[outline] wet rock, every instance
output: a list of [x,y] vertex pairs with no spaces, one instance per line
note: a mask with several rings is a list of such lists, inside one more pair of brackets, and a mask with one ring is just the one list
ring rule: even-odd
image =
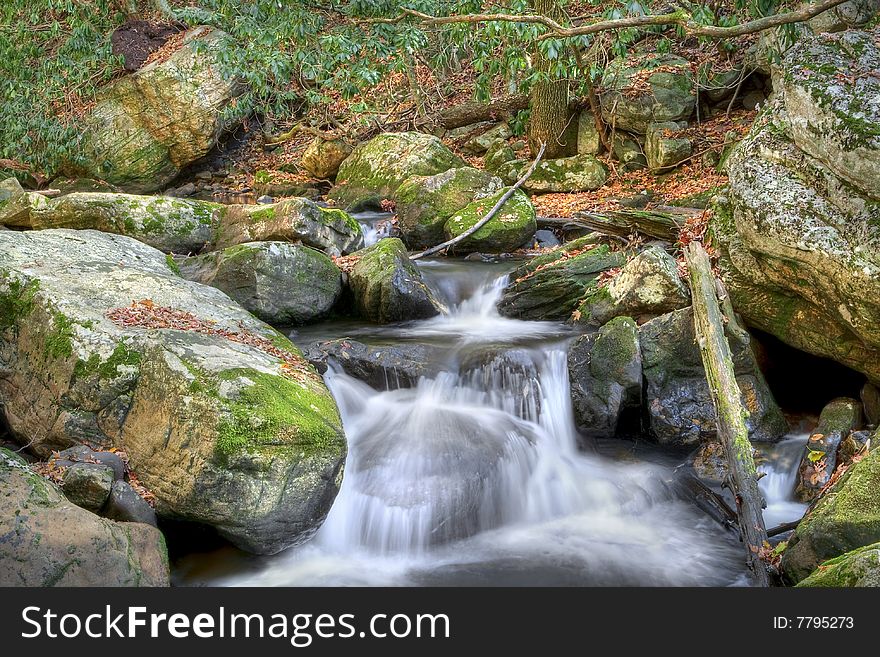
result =
[[[691,445],[716,436],[715,410],[712,403],[699,349],[696,343],[691,308],[686,308],[656,317],[640,327],[640,340],[646,389],[646,401],[652,436],[661,444]],[[750,439],[754,441],[776,441],[788,431],[787,423],[775,402],[757,366],[751,347],[730,339],[734,366],[744,405],[750,414],[746,421]]]
[[679,276],[676,261],[663,249],[657,246],[650,246],[624,265],[618,273],[605,285],[590,292],[578,307],[579,318],[575,323],[591,326],[601,326],[616,316],[631,316],[640,324],[652,318],[690,305],[690,292]]
[[[272,553],[310,535],[321,524],[336,493],[346,447],[336,404],[320,378],[288,340],[243,309],[218,290],[182,279],[170,270],[164,254],[133,239],[94,231],[48,230],[0,233],[0,305],[11,310],[0,317],[0,403],[12,437],[42,456],[79,444],[125,450],[140,481],[155,494],[159,516],[210,525],[235,544],[251,552]],[[115,310],[132,323],[116,323],[107,314]],[[144,326],[137,318],[156,318]],[[132,300],[147,300],[132,308]]]
[[0,543],[0,586],[169,586],[169,569],[164,539],[157,529],[144,524],[115,522],[103,519],[88,511],[68,502],[55,485],[31,471],[22,459],[8,450],[0,449],[0,536],[5,537]]
[[869,382],[862,387],[859,395],[863,405],[863,411],[868,424],[876,427],[880,422],[880,390],[874,385]]
[[601,85],[604,90],[600,95],[602,117],[608,125],[614,125],[617,129],[646,135],[650,123],[684,120],[690,117],[695,107],[695,86],[689,62],[674,55],[658,55],[652,53],[618,58],[607,65],[604,71]]
[[339,365],[345,373],[366,383],[375,389],[382,390],[411,387],[415,385],[421,377],[429,377],[434,376],[445,368],[442,362],[443,350],[426,344],[401,342],[397,344],[383,345],[369,345],[347,338],[335,340],[314,342],[304,346],[303,351],[310,362],[327,364],[329,360]]
[[438,244],[444,240],[444,226],[450,217],[473,202],[490,196],[502,189],[503,184],[500,179],[486,172],[470,167],[460,167],[430,176],[415,176],[407,179],[398,189],[395,195],[398,224],[404,240],[410,248],[425,248]]
[[[516,190],[489,222],[474,233],[452,247],[455,253],[464,254],[477,251],[485,253],[501,253],[513,251],[528,241],[534,234],[537,227],[535,210],[527,195],[520,190]],[[444,225],[444,235],[446,239],[452,239],[478,223],[494,206],[508,190],[505,188],[493,194],[472,202],[452,215]]]
[[536,230],[535,237],[537,245],[541,248],[554,248],[561,245],[560,241],[552,231],[545,229]]
[[309,247],[282,242],[251,242],[183,260],[179,264],[182,277],[220,289],[259,318],[274,325],[297,325],[312,322],[328,314],[342,294],[342,273],[329,257],[319,251]]
[[582,298],[597,286],[599,275],[604,271],[622,265],[626,256],[617,252],[612,252],[607,245],[597,245],[594,236],[588,236],[568,243],[546,254],[534,258],[513,272],[498,304],[498,312],[504,316],[530,320],[565,320],[569,318]]
[[354,254],[357,259],[349,275],[349,284],[353,294],[357,310],[362,317],[376,323],[388,323],[433,317],[441,312],[442,306],[425,283],[418,268],[409,258],[403,242],[397,238],[387,238]]
[[114,480],[114,473],[112,468],[96,463],[75,463],[66,468],[62,476],[62,488],[65,495],[72,503],[93,512],[98,512],[107,500]]
[[157,516],[152,507],[127,483],[123,481],[115,481],[112,486],[108,497],[104,506],[100,512],[103,517],[122,522],[131,522],[142,523],[153,526],[157,526]]
[[796,583],[808,577],[821,563],[851,551],[880,541],[880,497],[876,494],[880,486],[880,449],[874,449],[864,458],[851,466],[843,476],[810,509],[795,531],[782,558],[782,569],[787,580],[791,583]]
[[691,140],[681,134],[687,128],[687,122],[665,122],[649,124],[645,145],[645,153],[648,166],[652,173],[660,173],[668,171],[684,163],[690,156],[692,152]]
[[696,476],[708,483],[714,485],[719,485],[726,479],[728,472],[728,467],[722,444],[712,439],[701,444],[697,452],[693,457],[692,464]]
[[835,588],[852,587],[880,587],[880,543],[875,543],[851,551],[822,563],[813,573],[796,585],[799,587],[831,587]]
[[276,241],[299,242],[333,255],[346,254],[357,250],[363,246],[363,235],[359,223],[342,210],[322,207],[305,198],[291,198],[276,203],[261,205],[229,205],[223,214],[216,235],[214,248],[221,249],[249,242],[261,242]]
[[807,442],[798,472],[798,481],[795,493],[799,500],[807,502],[814,500],[831,477],[837,465],[837,451],[842,441],[861,424],[862,410],[860,402],[847,398],[839,398],[830,402],[823,408],[818,425]]
[[601,327],[598,332],[582,336],[575,341],[569,349],[568,360],[569,375],[575,420],[580,431],[589,437],[609,438],[615,435],[621,412],[627,407],[638,406],[641,400],[642,384],[642,365],[638,327],[632,319],[627,317],[617,317]]
[[301,159],[302,166],[310,173],[318,179],[330,179],[336,176],[342,163],[352,153],[352,148],[342,140],[326,140],[320,137],[316,137],[305,150]]
[[207,154],[228,125],[222,110],[243,90],[240,82],[223,76],[218,60],[219,52],[228,35],[209,27],[201,26],[188,31],[182,46],[167,58],[150,63],[131,75],[119,78],[101,88],[94,107],[85,118],[82,131],[83,137],[77,164],[68,167],[70,173],[100,179],[134,193],[150,192],[162,188],[177,176],[185,166]]
[[406,179],[416,175],[429,176],[454,168],[467,166],[465,162],[451,152],[437,137],[417,132],[383,133],[366,142],[359,144],[340,166],[335,185],[328,196],[341,207],[354,211],[370,207],[378,208],[382,200],[393,198],[396,191]]

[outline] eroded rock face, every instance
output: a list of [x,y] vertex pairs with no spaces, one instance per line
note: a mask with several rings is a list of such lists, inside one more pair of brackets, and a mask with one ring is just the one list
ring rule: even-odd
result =
[[251,242],[183,260],[179,264],[183,277],[221,290],[259,318],[275,325],[305,324],[321,318],[328,314],[342,293],[342,273],[328,256],[318,250],[285,242]]
[[[455,253],[503,253],[513,251],[531,239],[537,229],[535,209],[527,195],[520,190],[516,190],[512,195],[489,221],[475,232],[456,244],[452,248]],[[504,188],[492,195],[472,202],[451,216],[444,225],[444,232],[446,239],[453,239],[475,225],[489,212],[508,190]]]
[[355,254],[357,260],[349,275],[349,284],[353,292],[356,308],[361,316],[373,322],[382,323],[398,322],[433,317],[441,312],[442,305],[425,283],[419,270],[409,258],[405,247],[399,238],[387,238]]
[[346,446],[336,405],[320,378],[288,340],[258,320],[217,289],[184,280],[173,272],[164,254],[130,238],[91,231],[49,230],[0,233],[0,399],[12,435],[41,456],[81,443],[124,449],[141,482],[156,495],[159,515],[211,525],[244,550],[270,554],[308,536],[321,524],[337,491]]
[[609,125],[614,125],[617,130],[623,130],[642,135],[646,134],[651,123],[685,120],[694,112],[696,98],[695,87],[689,62],[674,55],[657,55],[651,54],[614,59],[605,69],[602,80],[602,86],[605,90],[600,96],[602,118]]
[[401,133],[383,133],[366,142],[359,144],[340,166],[336,179],[336,185],[329,195],[339,206],[353,211],[369,207],[379,207],[382,200],[393,198],[396,191],[404,181],[412,176],[430,176],[455,168],[467,166],[465,162],[453,153],[435,136],[414,132]]
[[500,179],[486,172],[470,167],[460,167],[430,176],[415,176],[408,179],[399,187],[395,195],[398,224],[404,240],[411,248],[426,248],[444,241],[444,225],[451,216],[474,201],[487,197],[501,190],[503,184]]
[[56,486],[33,472],[19,456],[0,447],[0,579],[1,586],[169,586],[169,567],[164,537],[155,527],[139,523],[122,523],[104,519],[69,502]]
[[[717,428],[715,412],[695,335],[692,309],[688,307],[654,318],[640,327],[640,340],[644,375],[646,383],[646,401],[652,435],[662,444],[692,445],[714,436]],[[788,431],[787,422],[775,402],[757,366],[750,346],[731,339],[733,362],[744,405],[750,414],[746,421],[750,439],[754,441],[775,441]]]
[[118,79],[102,89],[95,106],[86,119],[83,131],[81,160],[70,166],[72,172],[103,180],[134,193],[150,192],[161,188],[177,176],[185,166],[208,153],[227,126],[221,112],[243,89],[239,82],[224,76],[216,56],[222,41],[229,38],[225,33],[203,25],[188,32],[182,46],[165,60],[151,63],[132,74]]
[[800,350],[830,358],[865,374],[874,382],[880,381],[880,212],[880,203],[871,197],[880,186],[879,178],[870,193],[837,176],[832,170],[803,151],[791,140],[792,126],[784,106],[778,100],[761,115],[749,135],[731,155],[729,162],[730,201],[716,208],[712,231],[720,248],[722,276],[737,311],[753,326],[770,333]]
[[301,242],[331,255],[347,254],[357,250],[363,246],[363,236],[359,223],[342,210],[321,207],[307,198],[290,198],[277,203],[261,205],[231,205],[226,208],[215,235],[214,248],[221,249],[249,242],[276,241]]

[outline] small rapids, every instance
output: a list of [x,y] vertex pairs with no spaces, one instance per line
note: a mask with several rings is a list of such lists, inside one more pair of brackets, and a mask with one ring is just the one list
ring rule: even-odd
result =
[[[676,498],[668,487],[669,469],[655,464],[615,461],[579,450],[571,407],[566,352],[571,335],[563,324],[505,319],[494,310],[512,266],[440,260],[420,264],[428,282],[446,302],[450,312],[434,319],[386,327],[363,328],[362,336],[399,341],[419,341],[445,345],[448,361],[446,370],[408,389],[376,390],[332,367],[324,377],[339,406],[350,448],[341,490],[323,526],[309,542],[274,557],[254,560],[238,568],[201,566],[181,583],[299,586],[390,585],[743,585],[745,569],[740,545],[691,504]],[[795,453],[799,438],[783,442],[763,466],[771,473],[761,482],[770,500],[768,525],[800,515],[790,504],[791,469],[782,456]]]

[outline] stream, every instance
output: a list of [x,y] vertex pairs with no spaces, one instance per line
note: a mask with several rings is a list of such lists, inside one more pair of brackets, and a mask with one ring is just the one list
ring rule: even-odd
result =
[[[566,351],[573,334],[563,323],[512,320],[499,316],[494,307],[515,264],[441,259],[419,262],[424,276],[450,309],[434,319],[389,326],[335,321],[296,330],[290,336],[299,343],[345,336],[371,344],[425,343],[440,347],[444,362],[438,375],[421,378],[415,388],[378,391],[331,366],[324,377],[339,406],[350,446],[343,484],[326,521],[312,540],[272,557],[249,557],[232,548],[185,556],[174,563],[176,585],[324,586],[499,585],[731,586],[748,584],[741,545],[693,505],[676,497],[666,484],[675,461],[656,449],[631,450],[626,458],[611,458],[601,450],[579,447],[570,401]],[[768,499],[766,522],[768,526],[799,518],[805,507],[791,500],[797,464],[806,436],[796,435],[762,451],[762,489]]]

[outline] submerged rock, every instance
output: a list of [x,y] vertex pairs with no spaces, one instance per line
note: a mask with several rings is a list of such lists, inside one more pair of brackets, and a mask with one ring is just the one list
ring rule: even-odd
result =
[[290,342],[214,288],[187,281],[174,274],[162,253],[130,238],[91,231],[49,230],[0,233],[0,363],[0,402],[12,436],[41,456],[78,444],[124,449],[140,481],[155,495],[159,515],[211,525],[240,548],[270,554],[308,536],[321,524],[337,491],[346,446],[336,405],[321,379]]
[[363,246],[363,235],[359,223],[342,210],[321,207],[308,198],[291,198],[276,203],[255,205],[229,205],[222,216],[216,235],[214,248],[221,249],[249,242],[263,242],[274,241],[301,242],[331,255],[347,254],[357,250]]
[[119,523],[104,519],[67,501],[57,487],[31,470],[22,459],[12,452],[0,447],[0,537],[0,586],[169,586],[169,567],[164,537],[155,527],[138,523]]
[[[692,309],[686,308],[656,317],[640,327],[640,340],[646,389],[646,401],[652,435],[661,444],[692,445],[716,435],[716,417],[699,349],[696,343]],[[788,430],[787,422],[775,402],[758,368],[750,345],[731,339],[731,348],[737,383],[740,389],[743,403],[750,415],[745,421],[752,441],[774,441],[782,437]]]
[[486,172],[470,167],[460,167],[430,176],[415,176],[407,179],[396,191],[395,196],[398,225],[403,239],[410,248],[425,248],[438,244],[444,240],[444,226],[449,218],[472,202],[489,196],[501,190],[503,184],[500,179]]
[[579,318],[575,323],[591,326],[601,326],[616,316],[630,316],[640,323],[652,318],[690,305],[690,292],[679,276],[676,262],[664,249],[653,245],[625,264],[607,284],[590,292],[578,308]]
[[851,551],[880,541],[880,497],[876,494],[880,486],[880,449],[873,449],[866,457],[851,466],[832,488],[817,501],[797,527],[782,557],[782,571],[789,582],[796,583],[806,578],[823,562]]
[[641,400],[642,386],[642,364],[638,326],[630,317],[618,317],[605,324],[598,332],[582,336],[575,341],[569,349],[568,364],[573,410],[578,428],[585,435],[596,438],[609,438],[615,435],[621,412],[628,406],[638,406]]
[[342,273],[329,257],[319,251],[309,247],[282,242],[251,242],[206,254],[185,259],[179,263],[181,274],[184,278],[220,289],[260,319],[276,325],[305,324],[316,320],[328,314],[343,292]]
[[795,492],[799,500],[806,502],[814,500],[830,479],[837,465],[837,453],[842,441],[848,437],[851,432],[858,428],[861,422],[862,410],[860,402],[847,398],[838,398],[828,403],[822,410],[817,427],[809,437],[798,471],[798,480]]
[[442,306],[425,282],[418,268],[409,258],[403,242],[397,238],[387,238],[354,254],[355,263],[349,275],[349,284],[354,296],[355,305],[361,317],[377,323],[388,323],[433,317],[441,312]]
[[222,110],[242,91],[241,83],[223,74],[219,58],[228,35],[211,27],[202,26],[189,30],[181,47],[164,59],[154,61],[132,74],[116,79],[100,90],[94,107],[86,117],[82,130],[81,157],[67,168],[74,174],[100,179],[134,193],[150,192],[162,188],[179,174],[184,167],[208,153],[227,126]]
[[446,147],[437,137],[417,132],[383,133],[366,142],[359,144],[341,165],[336,178],[336,185],[328,196],[340,206],[352,211],[372,207],[379,207],[382,200],[393,198],[396,191],[405,180],[413,176],[429,176],[444,172],[449,169],[467,166],[465,162]]
[[[516,190],[493,217],[483,226],[465,239],[451,247],[455,253],[503,253],[515,250],[531,239],[537,229],[535,209],[528,197],[520,190]],[[444,232],[446,239],[452,239],[475,225],[489,212],[509,189],[505,188],[490,196],[474,201],[451,216],[444,225]]]
[[605,90],[600,94],[600,101],[602,117],[608,125],[614,125],[616,129],[645,135],[651,123],[688,119],[694,110],[696,101],[695,86],[689,61],[674,55],[649,53],[641,55],[632,55],[615,59],[604,68],[601,87]]
[[623,264],[625,257],[622,253],[611,251],[607,245],[597,245],[594,236],[588,236],[568,243],[546,254],[534,258],[511,274],[511,281],[504,291],[498,305],[498,311],[502,316],[531,320],[565,320],[569,318],[583,297],[596,287],[600,273]]

